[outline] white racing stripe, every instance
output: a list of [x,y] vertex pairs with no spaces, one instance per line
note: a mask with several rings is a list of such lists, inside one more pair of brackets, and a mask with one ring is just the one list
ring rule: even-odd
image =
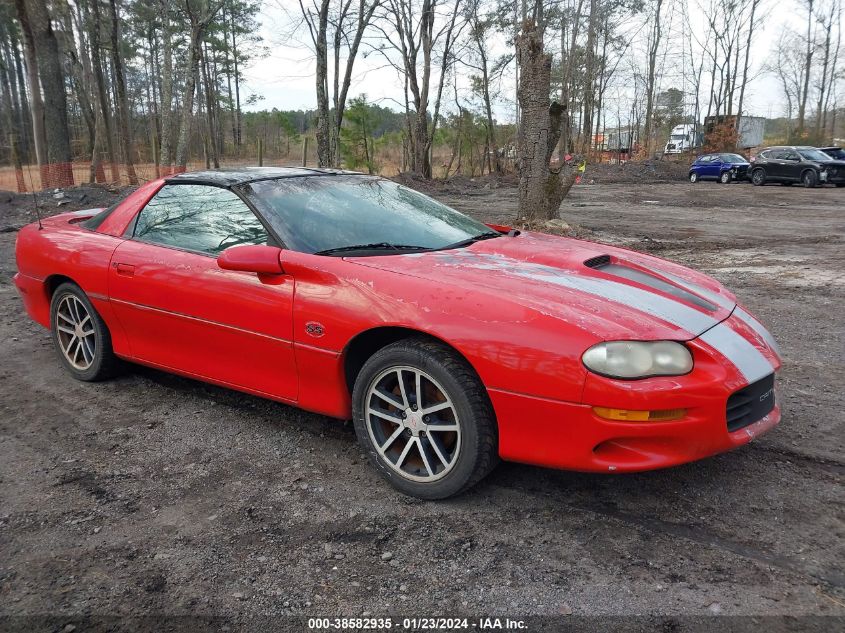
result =
[[656,269],[654,272],[673,281],[676,284],[726,309],[731,310],[735,307],[736,303],[722,295],[709,290],[698,284],[688,281],[673,274]]
[[719,322],[711,316],[675,300],[664,297],[656,293],[625,284],[609,280],[584,277],[576,274],[568,274],[561,270],[540,264],[528,264],[521,262],[515,266],[509,266],[507,261],[497,256],[485,256],[476,258],[486,262],[468,261],[464,264],[475,268],[501,271],[517,276],[555,285],[582,292],[625,305],[668,322],[687,331],[694,337],[711,328]]
[[718,321],[704,313],[678,302],[639,288],[608,280],[574,276],[549,276],[545,274],[536,275],[518,270],[518,275],[577,290],[623,304],[671,323],[689,332],[694,336],[714,326]]
[[737,306],[733,314],[737,317],[764,339],[771,349],[776,353],[778,357],[782,357],[780,349],[774,338],[766,328],[756,319],[742,308]]
[[722,322],[703,334],[699,338],[715,349],[737,367],[750,384],[772,373],[775,369],[770,362],[751,343]]

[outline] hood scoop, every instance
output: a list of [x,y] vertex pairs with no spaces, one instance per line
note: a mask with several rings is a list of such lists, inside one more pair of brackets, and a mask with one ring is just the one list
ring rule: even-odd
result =
[[611,259],[610,255],[603,254],[587,259],[583,263],[586,267],[594,269],[598,269],[607,265],[611,263]]
[[717,311],[718,306],[712,303],[682,287],[657,276],[642,270],[630,267],[620,263],[613,263],[609,255],[601,255],[589,259],[584,262],[585,266],[613,276],[632,281],[665,293],[711,312]]

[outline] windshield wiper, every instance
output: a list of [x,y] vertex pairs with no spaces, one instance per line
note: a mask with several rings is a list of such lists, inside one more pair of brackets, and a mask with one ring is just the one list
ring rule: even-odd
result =
[[502,237],[502,233],[495,231],[488,231],[477,235],[445,246],[437,250],[444,250],[456,248],[459,248],[470,245],[479,241]]
[[401,251],[410,250],[414,251],[425,250],[429,250],[428,247],[413,245],[397,244],[386,242],[344,246],[327,249],[313,253],[316,255],[330,255],[349,252],[373,250],[392,250]]

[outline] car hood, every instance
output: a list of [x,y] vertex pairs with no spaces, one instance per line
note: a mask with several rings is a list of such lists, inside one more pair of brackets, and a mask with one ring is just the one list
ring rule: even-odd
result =
[[[688,340],[696,337],[728,317],[736,305],[734,296],[711,278],[667,261],[623,249],[572,239],[536,233],[524,232],[515,237],[504,237],[478,242],[466,248],[388,256],[346,258],[355,264],[429,280],[443,289],[442,297],[465,296],[480,291],[501,296],[503,301],[515,302],[548,316],[570,323],[603,339],[659,339]],[[458,288],[463,293],[445,292]]]
[[820,161],[815,161],[820,165],[828,167],[834,167],[838,169],[845,168],[845,161],[841,160],[831,159],[830,160]]

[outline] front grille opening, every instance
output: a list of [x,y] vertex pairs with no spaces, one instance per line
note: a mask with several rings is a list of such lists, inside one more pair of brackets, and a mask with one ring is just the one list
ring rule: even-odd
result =
[[771,374],[737,391],[728,398],[726,408],[727,427],[729,432],[734,432],[759,420],[772,411],[775,405],[774,374]]

